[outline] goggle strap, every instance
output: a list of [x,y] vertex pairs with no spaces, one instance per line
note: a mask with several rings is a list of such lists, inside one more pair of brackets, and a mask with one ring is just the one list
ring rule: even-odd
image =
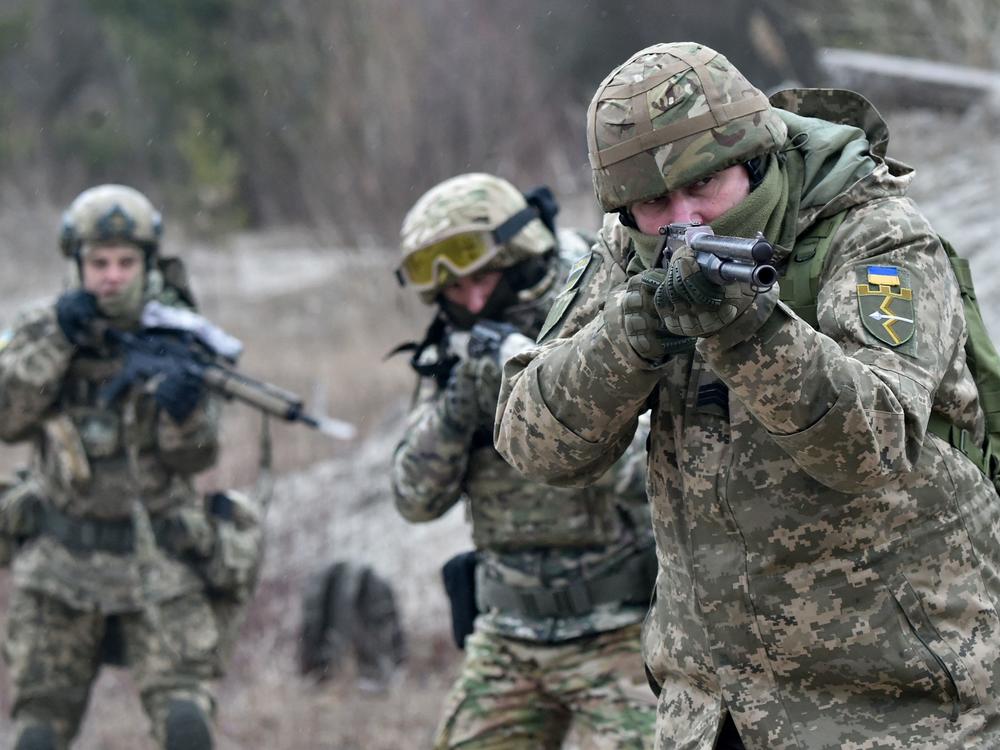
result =
[[531,221],[540,217],[540,212],[533,206],[528,206],[515,214],[494,229],[491,234],[498,245],[503,245],[510,241],[513,237]]

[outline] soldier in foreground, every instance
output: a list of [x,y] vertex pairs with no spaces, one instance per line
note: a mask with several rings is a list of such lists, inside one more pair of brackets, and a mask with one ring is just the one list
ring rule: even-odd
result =
[[617,493],[613,471],[584,490],[562,490],[527,481],[503,461],[492,446],[493,421],[500,382],[500,365],[508,353],[530,345],[569,266],[560,253],[553,222],[556,207],[547,189],[525,196],[505,180],[486,174],[465,174],[439,184],[419,199],[403,221],[401,278],[438,310],[426,340],[416,348],[412,363],[423,377],[420,398],[393,459],[392,476],[397,508],[411,522],[431,521],[465,498],[477,554],[451,561],[445,573],[459,640],[467,651],[462,671],[449,696],[435,744],[435,748],[559,748],[574,722],[601,748],[651,748],[656,705],[645,683],[639,652],[639,631],[652,588],[655,559],[643,482]]
[[[985,748],[999,745],[1000,623],[997,615],[1000,505],[981,449],[989,428],[963,346],[968,335],[960,287],[941,241],[905,193],[913,170],[885,156],[889,133],[870,103],[851,91],[788,91],[767,99],[720,54],[694,43],[647,47],[612,72],[599,87],[588,114],[588,140],[596,195],[608,215],[585,271],[562,291],[536,347],[507,362],[495,446],[515,466],[537,480],[573,486],[598,478],[627,447],[639,413],[653,406],[647,479],[660,561],[655,612],[644,633],[644,659],[661,688],[657,733],[659,748],[734,747],[733,721],[747,748]],[[774,244],[779,283],[768,289],[744,281],[712,279],[692,247],[678,246],[663,260],[659,229],[674,223],[708,224],[718,234],[752,238],[759,231]]]
[[220,630],[200,571],[221,562],[212,556],[227,553],[218,522],[193,487],[192,477],[216,461],[219,404],[196,378],[180,369],[148,382],[136,382],[110,400],[105,387],[122,368],[122,352],[106,335],[108,331],[135,331],[147,301],[188,308],[193,303],[178,261],[159,257],[160,216],[144,195],[129,187],[104,184],[81,193],[64,214],[62,249],[72,261],[76,282],[53,304],[24,314],[7,335],[0,356],[0,438],[7,442],[31,441],[34,447],[33,465],[22,483],[4,496],[0,512],[0,547],[13,554],[11,595],[4,651],[12,679],[16,750],[50,750],[67,747],[78,730],[92,685],[103,662],[129,665],[158,744],[169,750],[206,750],[212,746],[210,719],[214,710],[208,682],[220,674]]

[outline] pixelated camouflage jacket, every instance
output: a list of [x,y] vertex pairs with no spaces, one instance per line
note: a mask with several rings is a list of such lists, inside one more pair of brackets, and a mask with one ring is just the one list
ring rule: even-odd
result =
[[[207,396],[186,421],[177,425],[138,384],[110,405],[99,404],[98,390],[121,366],[120,354],[80,350],[67,341],[56,320],[54,305],[21,314],[0,353],[0,439],[6,442],[30,441],[33,445],[31,478],[45,507],[53,508],[63,522],[79,518],[89,522],[129,525],[137,499],[152,521],[184,513],[203,514],[201,500],[192,483],[192,476],[214,463],[217,454],[218,400]],[[20,548],[12,564],[15,584],[55,596],[73,607],[111,612],[134,611],[150,601],[163,600],[203,586],[189,565],[181,563],[154,544],[142,554],[68,548],[44,531]]]
[[[747,340],[723,347],[713,337],[699,340],[696,350],[655,368],[634,355],[624,335],[618,301],[631,268],[627,234],[615,215],[608,216],[589,266],[551,337],[506,364],[495,446],[517,468],[539,480],[574,486],[601,474],[628,445],[638,413],[653,407],[647,478],[659,561],[656,601],[644,630],[644,657],[662,688],[658,732],[663,748],[710,748],[725,706],[732,711],[748,748],[994,747],[998,741],[996,698],[1000,684],[1000,625],[997,614],[1000,508],[995,488],[967,458],[925,430],[933,410],[982,440],[985,423],[963,349],[966,332],[958,287],[937,235],[905,194],[913,170],[884,157],[888,132],[873,108],[858,111],[853,132],[804,114],[839,118],[837,94],[801,94],[784,97],[791,137],[808,132],[797,236],[801,238],[818,218],[848,211],[835,237],[820,282],[817,331],[779,302],[767,323]],[[862,321],[860,299],[874,268],[899,275],[895,289],[912,295],[913,336],[896,346],[887,344]],[[860,156],[872,159],[868,173],[856,180]]]
[[[492,447],[491,424],[471,436],[455,431],[441,418],[442,391],[426,380],[393,459],[392,476],[396,506],[403,516],[414,523],[435,520],[464,498],[475,545],[480,554],[479,575],[515,587],[559,589],[579,580],[581,576],[613,571],[625,560],[643,553],[651,555],[652,538],[645,492],[643,467],[627,456],[615,470],[607,472],[592,488],[570,490],[546,486],[524,478],[501,458]],[[530,617],[520,612],[492,610],[477,617],[477,627],[511,637],[552,642],[610,630],[640,621],[646,610],[646,603],[600,603],[588,615],[561,617]],[[533,338],[569,264],[561,257],[558,278],[551,291],[533,303],[506,311],[506,321]],[[483,399],[495,405],[497,391],[483,394]],[[638,438],[634,454],[642,451],[643,442]]]

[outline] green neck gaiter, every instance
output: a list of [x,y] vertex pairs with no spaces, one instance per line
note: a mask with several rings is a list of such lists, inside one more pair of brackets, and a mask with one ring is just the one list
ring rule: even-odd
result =
[[640,232],[637,228],[626,227],[627,232],[631,240],[635,254],[629,264],[628,273],[637,272],[654,267],[657,260],[657,255],[662,245],[664,239],[662,235],[650,235]]
[[771,154],[768,159],[764,180],[741,202],[710,223],[715,234],[744,237],[751,237],[760,231],[772,242],[778,241],[778,236],[788,203],[788,184],[787,175],[776,155]]

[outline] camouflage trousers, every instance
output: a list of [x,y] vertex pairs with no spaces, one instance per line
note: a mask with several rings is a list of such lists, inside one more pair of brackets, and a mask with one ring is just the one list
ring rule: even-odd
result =
[[477,630],[466,640],[466,655],[461,674],[451,690],[435,743],[436,750],[459,748],[463,750],[553,750],[560,748],[574,721],[584,733],[584,748],[642,750],[653,748],[656,702],[644,676],[639,639],[639,624],[597,635],[555,644],[542,644],[508,638]]
[[[27,726],[47,725],[55,732],[59,749],[66,748],[79,729],[91,689],[102,663],[102,647],[109,620],[104,614],[73,609],[52,597],[31,590],[15,589],[11,595],[3,654],[8,665],[12,683],[12,714],[15,724],[15,737]],[[217,654],[218,633],[212,611],[204,593],[194,592],[160,604],[151,614],[135,613],[117,615],[125,659],[139,688],[142,704],[152,723],[153,734],[161,748],[164,742],[164,726],[169,705],[173,700],[187,700],[196,704],[209,718],[215,710],[208,683],[218,675]]]

